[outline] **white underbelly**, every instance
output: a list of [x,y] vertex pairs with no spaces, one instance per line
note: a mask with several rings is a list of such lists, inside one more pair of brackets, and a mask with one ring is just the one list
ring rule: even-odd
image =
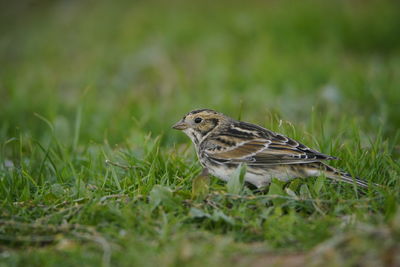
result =
[[[259,188],[267,185],[271,182],[272,178],[275,178],[282,181],[287,182],[295,178],[295,176],[288,174],[290,173],[280,171],[272,170],[267,171],[263,170],[258,173],[246,172],[245,177],[244,176],[245,181],[250,183]],[[230,169],[220,166],[221,167],[209,169],[209,172],[213,175],[219,178],[224,181],[229,181],[234,174],[237,169]]]

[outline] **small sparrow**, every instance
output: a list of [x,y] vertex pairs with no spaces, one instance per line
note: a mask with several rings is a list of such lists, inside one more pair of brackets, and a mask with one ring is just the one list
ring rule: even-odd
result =
[[258,188],[266,187],[274,177],[286,182],[296,178],[324,175],[331,179],[357,185],[364,188],[368,187],[367,182],[354,177],[347,173],[323,163],[323,161],[336,159],[335,157],[323,154],[283,135],[250,123],[238,121],[218,112],[208,109],[200,109],[189,112],[180,121],[173,125],[174,129],[181,130],[190,138],[195,145],[196,151],[201,164],[207,172],[227,182],[241,163],[246,165],[246,173],[244,179]]

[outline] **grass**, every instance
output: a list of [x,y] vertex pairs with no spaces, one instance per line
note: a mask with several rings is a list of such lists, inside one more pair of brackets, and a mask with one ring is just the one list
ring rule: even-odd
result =
[[[317,265],[398,265],[400,230],[399,190],[400,160],[398,104],[400,100],[400,49],[398,3],[394,1],[354,1],[253,1],[244,6],[237,2],[136,2],[122,1],[112,4],[106,1],[24,1],[0,4],[0,122],[0,266],[109,265],[215,266],[276,264],[284,266]],[[323,152],[341,158],[333,165],[384,187],[373,187],[363,194],[351,185],[334,184],[321,177],[299,180],[286,184],[274,181],[266,193],[256,193],[240,185],[240,174],[228,185],[214,178],[197,177],[201,169],[189,140],[181,133],[171,130],[170,126],[190,110],[201,107],[213,108],[236,118],[256,123],[285,134]]]

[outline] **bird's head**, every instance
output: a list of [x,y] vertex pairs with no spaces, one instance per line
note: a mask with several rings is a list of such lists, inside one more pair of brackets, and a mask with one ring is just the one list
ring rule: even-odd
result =
[[197,145],[210,133],[221,125],[229,119],[221,113],[208,109],[200,109],[198,110],[194,110],[186,114],[182,119],[172,126],[172,128],[177,130],[181,130],[190,137],[193,142]]

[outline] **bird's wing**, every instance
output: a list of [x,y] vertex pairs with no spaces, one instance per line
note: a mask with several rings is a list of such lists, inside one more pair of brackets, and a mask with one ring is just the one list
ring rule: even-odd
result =
[[[258,134],[250,135],[251,130],[248,128],[243,131],[247,133],[242,135],[237,133],[233,135],[231,134],[215,136],[208,139],[204,145],[204,155],[211,160],[218,163],[224,163],[228,162],[233,163],[244,163],[256,166],[283,164],[289,164],[306,163],[324,160],[337,159],[334,157],[326,155],[312,149],[294,140],[279,134],[274,133],[261,127],[255,126],[258,131],[263,130]],[[235,127],[236,130],[240,131],[239,127]]]

